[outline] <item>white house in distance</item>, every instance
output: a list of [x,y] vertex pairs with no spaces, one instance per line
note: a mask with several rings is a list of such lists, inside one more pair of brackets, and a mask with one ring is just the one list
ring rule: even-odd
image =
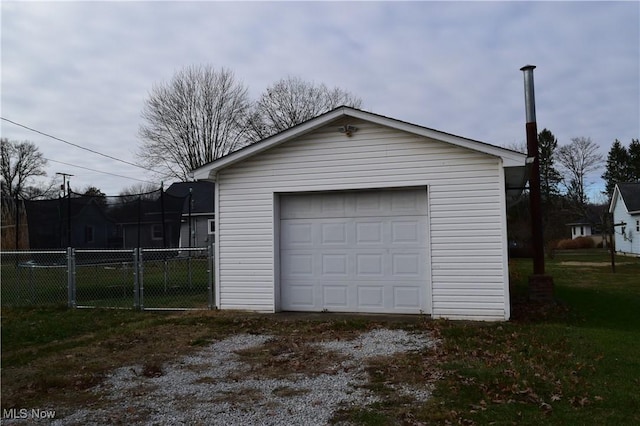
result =
[[592,224],[585,220],[580,220],[575,222],[567,224],[571,230],[571,235],[572,239],[580,237],[586,237],[592,235]]
[[214,185],[210,182],[178,182],[172,184],[166,191],[167,194],[177,197],[184,197],[184,202],[181,217],[179,247],[207,247],[212,243],[215,232],[214,209]]
[[617,252],[640,255],[640,183],[619,183],[615,186],[609,210],[613,215],[614,224],[618,224],[615,228],[615,248]]
[[505,320],[510,317],[506,217],[508,198],[519,196],[524,183],[526,156],[517,152],[348,107],[338,108],[192,171],[195,179],[215,181],[216,229],[215,240],[216,304],[219,309],[237,309],[267,312],[288,311],[310,311],[427,314],[435,318],[486,320]]
[[601,211],[600,207],[590,206],[587,210],[584,215],[568,224],[571,232],[571,238],[575,239],[579,237],[590,237],[596,245],[602,243],[606,246],[606,241],[603,237],[602,232],[602,220],[601,218],[604,213],[604,209],[608,207],[603,207]]

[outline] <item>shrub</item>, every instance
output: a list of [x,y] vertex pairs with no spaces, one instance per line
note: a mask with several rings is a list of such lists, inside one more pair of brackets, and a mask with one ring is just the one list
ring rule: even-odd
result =
[[557,245],[557,249],[561,250],[578,249],[589,249],[595,247],[595,243],[593,239],[589,237],[578,237],[574,239],[568,239],[560,240]]

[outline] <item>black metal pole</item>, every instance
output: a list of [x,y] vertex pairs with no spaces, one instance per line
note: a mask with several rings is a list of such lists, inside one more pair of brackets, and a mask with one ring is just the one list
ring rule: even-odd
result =
[[19,235],[20,227],[19,200],[19,196],[16,192],[15,199],[15,250],[19,250]]
[[609,246],[611,262],[612,273],[615,273],[615,248],[614,250],[615,230],[613,213],[607,215],[607,235],[605,236],[609,238]]
[[160,194],[161,208],[162,231],[163,247],[163,248],[167,248],[165,232],[165,208],[164,195],[163,182],[161,182]]
[[139,250],[141,241],[140,242],[141,236],[141,195],[138,195],[137,224],[137,247]]
[[188,247],[191,248],[192,246],[192,220],[191,216],[192,212],[192,189],[190,186],[189,190],[188,209],[188,227],[189,237],[188,235],[189,240]]
[[71,196],[70,185],[71,184],[67,183],[67,195],[68,199],[67,204],[67,247],[71,247]]

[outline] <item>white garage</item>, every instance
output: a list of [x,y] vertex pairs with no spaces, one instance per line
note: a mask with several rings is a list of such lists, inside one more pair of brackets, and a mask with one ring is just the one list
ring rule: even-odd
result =
[[216,227],[215,242],[215,303],[218,308],[268,312],[289,311],[427,314],[435,318],[487,320],[504,320],[510,317],[506,219],[507,202],[512,195],[519,195],[525,183],[525,154],[352,108],[341,107],[215,161],[193,171],[194,179],[215,182]]
[[332,192],[280,196],[280,250],[281,272],[280,283],[282,310],[305,311],[422,313],[427,310],[428,260],[427,203],[426,187],[414,189]]

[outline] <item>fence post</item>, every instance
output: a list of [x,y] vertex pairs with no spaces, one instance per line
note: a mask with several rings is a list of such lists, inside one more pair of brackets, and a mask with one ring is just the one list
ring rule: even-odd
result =
[[68,246],[67,251],[67,269],[68,291],[68,308],[76,308],[77,305],[76,300],[76,277],[75,254],[75,249]]
[[31,302],[35,307],[36,303],[36,291],[33,276],[33,272],[35,265],[31,264],[29,267],[29,279],[30,299]]
[[139,306],[139,310],[144,310],[144,260],[143,249],[139,247],[138,254],[138,280]]
[[138,248],[133,248],[133,263],[134,285],[134,309],[139,309],[140,305],[139,294],[139,277],[138,254]]
[[208,282],[208,306],[210,310],[214,309],[213,287],[214,279],[214,242],[208,246],[207,268]]

